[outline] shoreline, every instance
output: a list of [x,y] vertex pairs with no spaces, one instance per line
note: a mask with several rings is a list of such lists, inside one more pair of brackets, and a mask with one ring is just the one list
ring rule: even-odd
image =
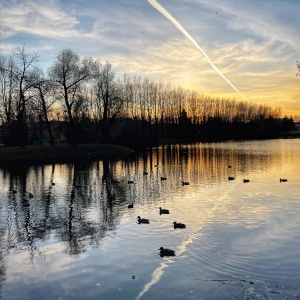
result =
[[74,147],[66,144],[53,145],[55,146],[47,145],[29,145],[24,148],[16,147],[0,147],[0,167],[14,166],[19,165],[38,165],[60,163],[69,163],[84,159],[89,160],[94,160],[98,159],[101,160],[107,158],[117,158],[126,156],[131,154],[135,151],[127,147],[118,145],[108,145],[86,144],[81,144]]
[[[81,160],[89,160],[91,161],[107,159],[118,159],[135,153],[134,150],[126,146],[110,144],[80,144],[74,147],[68,144],[59,144],[52,146],[50,144],[40,145],[27,145],[24,149],[18,146],[12,147],[6,147],[0,143],[0,167],[6,167],[31,166],[49,164],[55,164],[72,163]],[[236,140],[226,140],[213,138],[211,139],[194,140],[188,139],[178,139],[160,140],[158,144],[152,146],[153,148],[161,146],[165,146],[175,144],[198,143],[206,143],[232,141],[238,141]],[[300,136],[282,136],[275,139],[296,139]],[[139,148],[138,152],[142,150]]]

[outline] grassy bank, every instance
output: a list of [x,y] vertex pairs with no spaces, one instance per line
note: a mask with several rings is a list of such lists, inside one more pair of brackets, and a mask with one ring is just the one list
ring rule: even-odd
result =
[[99,145],[93,144],[83,145],[79,145],[75,147],[66,144],[54,145],[56,146],[46,145],[29,145],[24,148],[16,147],[6,147],[0,148],[0,165],[21,164],[19,163],[30,164],[61,163],[75,161],[79,159],[102,159],[110,157],[120,157],[134,152],[129,148],[117,145]]

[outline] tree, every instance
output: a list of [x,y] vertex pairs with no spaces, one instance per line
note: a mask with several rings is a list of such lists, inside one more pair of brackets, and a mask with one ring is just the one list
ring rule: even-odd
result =
[[14,78],[13,74],[14,66],[14,62],[12,57],[6,58],[5,56],[1,55],[0,56],[0,94],[1,92],[0,99],[0,111],[2,116],[2,120],[9,126],[11,122],[13,113],[13,105],[12,101],[14,89]]
[[49,75],[55,86],[56,91],[62,96],[64,103],[65,108],[67,113],[70,125],[70,142],[74,147],[77,143],[75,122],[73,116],[73,109],[77,100],[78,100],[78,95],[81,87],[92,75],[93,62],[92,62],[91,58],[82,59],[70,49],[65,49],[58,53],[53,64],[49,70]]
[[25,147],[26,139],[26,108],[28,101],[32,98],[31,91],[34,84],[33,77],[33,71],[38,61],[39,56],[35,53],[27,54],[25,50],[25,45],[21,46],[23,47],[18,47],[16,53],[13,54],[15,58],[12,69],[12,75],[14,83],[16,86],[16,106],[17,136],[19,143],[20,147]]
[[115,77],[115,72],[113,69],[111,64],[107,62],[102,66],[99,60],[96,65],[95,71],[94,84],[93,86],[94,90],[97,113],[96,117],[99,121],[100,126],[102,135],[102,142],[107,143],[110,130],[112,126],[116,120],[116,118],[121,116],[123,112],[124,106],[123,94],[124,94],[121,82],[116,82]]
[[52,89],[52,82],[45,78],[43,72],[40,68],[36,68],[34,71],[33,76],[33,88],[37,89],[38,94],[37,96],[42,108],[42,114],[45,120],[47,128],[49,134],[50,144],[54,146],[54,139],[53,135],[48,116],[48,113],[52,105],[54,104],[55,100],[50,101],[47,97],[49,93]]
[[289,116],[285,115],[282,122],[282,131],[285,132],[296,130],[295,129],[296,126],[292,116],[288,117]]

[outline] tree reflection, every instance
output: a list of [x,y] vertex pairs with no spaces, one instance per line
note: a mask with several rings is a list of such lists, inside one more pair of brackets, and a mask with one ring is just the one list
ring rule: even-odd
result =
[[6,265],[4,259],[3,251],[2,246],[4,244],[4,240],[3,238],[5,235],[3,228],[1,228],[0,231],[0,246],[1,244],[0,251],[0,289],[1,287],[1,282],[5,280],[6,278]]
[[[183,192],[182,181],[187,181],[191,183],[212,184],[227,180],[228,176],[236,176],[237,170],[236,166],[240,166],[238,171],[247,175],[253,169],[266,169],[281,160],[280,152],[276,156],[266,155],[263,151],[254,155],[250,152],[239,151],[222,144],[214,144],[198,144],[165,146],[151,149],[138,155],[119,161],[106,160],[93,162],[89,161],[78,161],[71,164],[56,164],[42,166],[13,168],[0,170],[0,176],[5,192],[1,193],[0,218],[0,280],[5,279],[6,268],[5,257],[19,251],[28,251],[28,260],[32,263],[38,259],[43,260],[48,253],[42,247],[48,242],[59,245],[61,250],[69,255],[76,256],[85,252],[89,246],[101,246],[101,240],[111,231],[115,231],[129,203],[141,204],[145,201],[154,201],[170,195],[177,191]],[[165,176],[169,179],[166,184],[160,181],[160,176]],[[128,186],[128,180],[133,180],[134,184]],[[33,194],[33,198],[29,197],[29,192]],[[233,166],[229,170],[228,165]]]

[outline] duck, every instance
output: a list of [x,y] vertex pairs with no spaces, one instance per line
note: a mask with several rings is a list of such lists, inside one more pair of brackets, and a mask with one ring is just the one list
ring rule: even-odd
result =
[[228,165],[228,168],[232,168],[232,166],[230,165]]
[[133,208],[133,202],[130,204],[128,204],[128,207],[129,209]]
[[245,183],[247,183],[251,180],[247,179],[243,179],[244,184]]
[[28,193],[29,197],[29,198],[33,198],[34,197],[32,193],[30,192]]
[[280,183],[283,182],[287,182],[287,179],[280,178]]
[[170,211],[166,209],[163,209],[160,207],[159,206],[160,214],[169,214],[170,212]]
[[162,182],[163,180],[167,180],[167,178],[165,177],[161,177]]
[[168,256],[175,256],[175,252],[174,250],[162,247],[161,247],[157,250],[160,250],[160,255],[161,257]]
[[55,184],[55,182],[52,182],[51,185],[54,186]]
[[133,184],[135,182],[132,180],[128,180],[128,184]]
[[143,174],[144,175],[148,175],[148,172],[144,171]]
[[189,185],[189,182],[182,181],[182,185]]
[[235,179],[235,177],[229,176],[228,179],[230,181]]
[[179,228],[186,228],[186,225],[182,223],[173,222],[174,226],[174,229]]
[[139,224],[143,223],[146,224],[150,224],[149,219],[143,218],[142,218],[139,216],[137,217],[138,221]]

